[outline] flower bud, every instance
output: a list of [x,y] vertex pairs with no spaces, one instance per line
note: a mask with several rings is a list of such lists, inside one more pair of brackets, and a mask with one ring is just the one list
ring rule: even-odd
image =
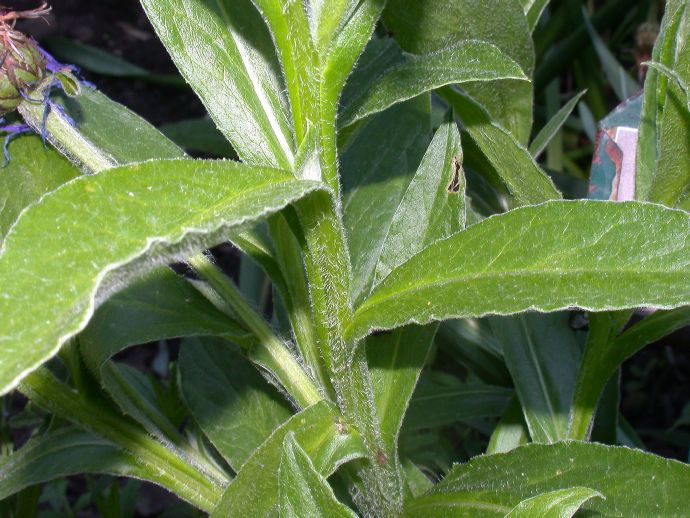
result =
[[19,32],[7,27],[0,27],[0,115],[13,111],[32,88],[45,77],[46,72],[45,68],[46,62],[36,42]]

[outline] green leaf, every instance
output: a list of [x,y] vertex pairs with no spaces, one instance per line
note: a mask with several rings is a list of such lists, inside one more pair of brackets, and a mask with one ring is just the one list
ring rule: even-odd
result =
[[603,68],[604,73],[609,84],[616,94],[621,103],[636,93],[641,89],[639,84],[631,77],[625,69],[618,61],[594,28],[584,5],[582,11],[585,24],[595,50]]
[[368,293],[374,280],[376,266],[393,217],[411,181],[428,145],[428,136],[430,129],[429,98],[425,97],[413,100],[395,107],[371,119],[363,129],[353,136],[342,156],[341,162],[344,196],[343,202],[344,222],[346,228],[353,271],[352,298],[357,300]]
[[504,453],[512,450],[530,442],[529,431],[525,421],[522,407],[517,397],[515,395],[508,404],[504,413],[500,418],[491,435],[489,443],[486,450],[486,454]]
[[325,477],[318,472],[309,456],[296,441],[294,431],[285,436],[280,465],[279,476],[280,483],[279,488],[279,517],[284,518],[328,517],[339,518],[353,518],[357,516],[352,510],[337,500]]
[[[347,7],[343,4],[342,0],[338,0],[330,16],[347,13],[347,17],[342,20],[343,25],[337,33],[331,36],[327,57],[322,57],[323,66],[319,83],[319,104],[320,118],[319,123],[321,150],[321,165],[324,169],[323,174],[325,180],[335,193],[339,194],[337,138],[336,125],[340,98],[347,80],[373,32],[386,0],[350,0]],[[312,5],[320,4],[320,0],[312,0]],[[326,9],[324,3],[321,8]]]
[[[507,56],[519,65],[526,76],[531,79],[534,65],[534,48],[529,27],[519,0],[487,0],[480,2],[472,0],[388,0],[383,18],[387,28],[394,36],[404,50],[416,54],[435,52],[464,40],[480,40],[493,44]],[[531,82],[509,79],[488,83],[463,84],[463,89],[489,109],[493,120],[506,129],[522,144],[526,144],[530,134],[532,122],[532,100],[533,92]]]
[[144,478],[160,483],[167,477],[164,473],[153,474],[153,470],[146,470],[139,465],[135,456],[107,440],[85,431],[71,427],[66,427],[31,439],[20,449],[9,456],[0,460],[0,501],[27,487],[78,474],[95,473]]
[[233,469],[237,472],[255,449],[269,437],[273,431],[291,416],[290,408],[275,389],[261,377],[254,366],[223,340],[206,338],[184,339],[181,349],[179,363],[183,396],[192,414],[202,429]]
[[316,98],[318,93],[316,85],[318,69],[318,56],[312,40],[306,11],[303,2],[288,0],[253,0],[270,29],[279,55],[289,95],[297,145],[301,144],[309,128],[317,122],[318,114]]
[[445,517],[502,517],[523,500],[547,492],[586,486],[605,497],[588,500],[582,510],[598,516],[661,518],[671,516],[682,516],[687,513],[687,488],[690,483],[690,467],[685,464],[628,448],[605,446],[592,443],[569,442],[550,445],[529,445],[518,448],[508,453],[476,457],[466,464],[456,465],[442,481],[426,494],[409,502],[406,508],[406,516]]
[[585,94],[587,90],[583,90],[568,101],[547,123],[534,138],[529,147],[530,154],[536,159],[538,158],[568,119],[580,100]]
[[507,131],[493,122],[484,108],[475,100],[457,90],[447,87],[440,91],[443,98],[449,103],[460,120],[464,129],[479,148],[494,169],[520,204],[534,204],[553,199],[559,199],[561,195],[545,172],[537,165],[529,151],[525,148]]
[[397,452],[398,435],[420,373],[425,364],[431,348],[437,325],[423,326],[408,326],[390,333],[369,337],[366,343],[367,356],[382,439],[387,448],[386,457],[399,463]]
[[487,219],[448,239],[435,243],[392,272],[357,310],[347,332],[351,339],[364,336],[374,329],[391,329],[411,322],[424,323],[456,317],[468,317],[489,314],[509,314],[528,310],[553,311],[574,306],[596,311],[648,306],[670,308],[690,303],[690,268],[688,232],[690,216],[680,211],[637,202],[619,203],[581,200],[549,202],[539,206],[525,207]]
[[291,174],[234,163],[179,160],[175,161],[155,161],[108,170],[93,176],[79,178],[47,196],[25,213],[4,241],[0,257],[0,312],[4,315],[0,335],[0,354],[3,360],[0,370],[0,391],[7,392],[24,376],[52,356],[66,340],[84,328],[96,305],[129,281],[164,263],[221,242],[233,227],[245,226],[276,211],[319,187],[316,183],[296,180]]
[[184,158],[185,154],[178,146],[164,136],[152,125],[122,105],[113,101],[99,91],[82,87],[80,95],[74,97],[60,96],[58,102],[63,105],[66,113],[73,119],[80,134],[91,143],[115,165],[121,165],[149,160],[153,158],[164,159]]
[[108,360],[117,353],[130,346],[166,339],[200,335],[218,335],[244,345],[249,345],[252,339],[248,332],[235,321],[217,308],[188,282],[166,268],[158,268],[103,303],[95,312],[88,325],[79,336],[80,349],[86,364],[124,412],[130,415],[139,422],[152,434],[168,442],[181,438],[177,428],[164,416],[153,398],[143,398],[140,391],[132,390],[128,382],[134,380],[121,366]]
[[325,477],[330,476],[342,463],[365,456],[365,449],[360,437],[342,418],[333,404],[323,401],[308,408],[294,416],[273,433],[268,440],[257,449],[247,461],[223,495],[222,499],[211,515],[212,517],[223,518],[230,516],[246,516],[261,517],[274,516],[274,507],[279,503],[280,467],[284,441],[288,434],[293,433],[296,440],[310,458],[317,473]]
[[421,378],[419,385],[410,402],[409,410],[405,416],[404,426],[405,432],[427,428],[435,428],[477,418],[500,416],[504,411],[508,402],[514,393],[512,389],[476,383],[468,383],[462,382],[452,377],[444,377],[425,375]]
[[506,364],[511,374],[533,442],[554,443],[567,437],[570,406],[575,383],[576,371],[580,356],[580,346],[569,324],[570,315],[566,313],[543,315],[532,313],[511,317],[500,318],[494,317],[491,321],[494,334],[501,343]]
[[142,0],[142,4],[158,35],[186,80],[198,94],[219,129],[228,139],[243,161],[253,165],[272,166],[290,170],[294,161],[295,145],[293,131],[289,119],[289,104],[283,93],[285,89],[280,67],[270,33],[258,12],[249,0]]
[[544,10],[550,2],[550,0],[522,0],[523,8],[525,12],[531,32],[533,33],[539,21]]
[[[520,67],[491,43],[470,40],[460,42],[428,54],[415,55],[402,53],[392,41],[379,43],[370,51],[376,56],[368,59],[374,61],[367,63],[367,67],[358,67],[353,74],[344,93],[343,108],[339,118],[339,126],[345,127],[368,116],[382,111],[396,104],[445,85],[473,82],[486,82],[504,79],[527,80]],[[378,65],[382,62],[386,65],[380,70]],[[384,49],[376,48],[385,45]]]
[[80,171],[54,150],[45,147],[38,136],[25,136],[14,141],[9,145],[10,162],[0,170],[0,243],[20,214],[25,208],[39,200],[41,196],[80,175]]
[[462,166],[462,151],[459,132],[455,123],[452,119],[442,125],[437,131],[415,175],[408,186],[390,223],[376,268],[374,285],[385,278],[391,271],[427,246],[438,240],[448,237],[464,229],[466,217],[465,206],[465,178]]
[[505,518],[571,518],[580,508],[587,501],[595,497],[602,498],[601,493],[585,487],[575,487],[573,488],[565,489],[547,492],[523,501],[510,511]]
[[334,38],[338,35],[344,24],[350,17],[359,3],[359,0],[309,0],[304,3],[309,13],[308,19],[312,36],[319,54],[324,55],[328,53],[330,44]]
[[[690,307],[683,307],[669,311],[658,311],[628,329],[619,336],[615,337],[621,326],[619,325],[609,330],[607,335],[600,338],[594,336],[592,330],[596,328],[590,324],[590,337],[579,369],[572,407],[573,414],[579,418],[581,413],[587,422],[579,423],[585,430],[589,428],[589,420],[586,416],[591,416],[596,407],[606,383],[624,361],[646,346],[683,327],[690,325]],[[597,323],[608,315],[604,314],[591,316],[593,323]],[[572,434],[583,434],[582,430],[573,429]]]
[[[657,181],[660,151],[659,147],[664,121],[663,114],[666,110],[666,105],[672,101],[673,87],[669,88],[668,79],[653,68],[649,68],[644,87],[644,96],[638,142],[636,176],[636,199],[645,200],[651,199],[652,186]],[[667,3],[665,13],[652,55],[652,60],[674,71],[683,42],[688,39],[682,36],[681,25],[690,18],[687,14],[688,8],[686,0],[672,0]],[[682,113],[678,113],[677,90],[673,102],[677,105],[669,109],[671,113],[669,117],[672,125],[673,119],[682,120]],[[668,143],[672,145],[678,144],[675,136],[671,135]],[[681,128],[675,127],[674,130],[679,132],[680,139],[684,134]],[[675,158],[680,161],[686,157],[679,156]]]

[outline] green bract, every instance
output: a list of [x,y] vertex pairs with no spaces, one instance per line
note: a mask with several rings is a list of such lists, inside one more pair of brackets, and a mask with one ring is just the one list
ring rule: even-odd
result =
[[2,56],[2,65],[0,69],[0,115],[10,112],[15,110],[23,99],[29,96],[29,92],[46,74],[46,62],[35,41],[19,32],[0,27],[0,56]]
[[[612,0],[583,20],[561,46],[552,44],[561,27],[571,28],[573,2],[534,0],[140,0],[149,19],[183,77],[158,76],[116,58],[110,74],[191,87],[208,110],[208,117],[167,126],[165,134],[197,151],[239,159],[194,159],[150,124],[94,89],[80,89],[71,67],[47,66],[36,43],[12,30],[15,19],[46,14],[47,6],[19,14],[0,7],[4,30],[0,112],[13,111],[54,146],[33,135],[10,143],[13,159],[0,173],[0,395],[17,389],[32,401],[23,419],[37,422],[29,443],[14,452],[0,415],[0,516],[30,516],[38,511],[38,485],[81,472],[129,477],[159,484],[207,515],[220,518],[271,517],[567,517],[587,515],[646,518],[690,515],[690,465],[645,452],[642,441],[620,413],[620,365],[641,348],[690,323],[690,45],[690,0],[668,0],[642,96],[627,104],[643,112],[625,116],[626,136],[640,117],[635,191],[626,202],[584,199],[582,129],[595,141],[596,123],[586,103],[602,101],[596,80],[582,86],[582,66],[573,75],[578,89],[563,93],[557,81],[542,89],[534,74],[550,80],[583,37],[590,38],[620,96],[635,86],[598,34],[624,7],[635,10],[626,21],[648,16],[650,3]],[[630,147],[597,155],[618,188],[631,165]],[[153,372],[143,372],[122,359],[127,348],[157,343]],[[101,482],[88,486],[96,504],[108,504],[107,515],[127,515],[119,482],[101,499]],[[215,260],[229,241],[241,257],[236,282]],[[80,57],[107,71],[108,61],[93,49]],[[48,105],[26,97],[37,85],[51,96]],[[564,131],[578,142],[576,153],[564,154]],[[86,47],[65,45],[77,60]],[[636,308],[654,308],[631,322]],[[63,91],[46,92],[57,79]],[[684,440],[679,419],[673,435]]]

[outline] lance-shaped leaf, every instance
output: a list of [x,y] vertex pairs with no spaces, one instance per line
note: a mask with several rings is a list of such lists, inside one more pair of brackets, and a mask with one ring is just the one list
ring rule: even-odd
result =
[[183,395],[192,414],[211,441],[237,473],[251,454],[274,430],[291,416],[291,409],[275,388],[269,385],[251,364],[237,351],[232,349],[230,344],[219,339],[206,338],[184,339],[181,350],[179,364]]
[[144,397],[147,393],[131,389],[132,372],[125,370],[115,362],[109,361],[114,355],[130,346],[166,339],[202,335],[213,335],[222,336],[236,343],[249,345],[252,339],[248,332],[238,323],[215,306],[188,282],[164,266],[149,273],[109,299],[98,308],[79,338],[80,350],[87,365],[123,411],[137,420],[152,434],[167,442],[184,443],[177,428],[165,416],[159,407],[155,397]]
[[421,97],[397,106],[371,119],[363,129],[352,138],[342,155],[341,166],[344,195],[343,204],[344,218],[353,270],[352,299],[357,300],[369,292],[374,280],[375,271],[390,224],[423,156],[428,144],[428,136],[430,129],[430,99]]
[[322,401],[295,415],[277,430],[252,454],[223,495],[222,499],[211,516],[215,518],[224,518],[230,516],[247,516],[264,517],[273,516],[274,506],[278,504],[279,498],[281,456],[285,439],[288,434],[294,433],[294,438],[310,458],[316,471],[324,477],[329,477],[342,463],[365,456],[365,449],[361,439],[354,429],[345,422],[333,404]]
[[90,432],[71,427],[66,427],[31,439],[20,449],[2,460],[0,467],[0,501],[27,487],[74,475],[89,473],[107,474],[145,479],[167,486],[167,480],[171,475],[162,470],[156,472],[141,466],[135,455]]
[[477,145],[490,164],[520,204],[535,204],[552,199],[559,199],[561,195],[545,172],[537,165],[529,151],[523,146],[507,131],[493,122],[490,116],[483,106],[467,95],[453,88],[446,87],[439,92],[450,105],[461,122],[464,130]]
[[464,229],[466,217],[465,206],[465,178],[462,166],[462,151],[459,132],[452,118],[438,129],[415,175],[409,185],[390,223],[376,268],[375,284],[386,277],[392,270],[420,251],[434,242],[450,236]]
[[579,101],[586,94],[586,89],[573,97],[553,116],[534,138],[529,147],[529,152],[536,160],[546,148],[550,142],[570,116]]
[[0,257],[0,311],[3,316],[0,331],[0,391],[7,392],[26,374],[51,357],[67,339],[83,329],[98,303],[131,280],[162,264],[223,241],[233,228],[245,226],[282,208],[319,187],[316,183],[297,180],[289,173],[226,162],[171,160],[150,162],[108,170],[93,176],[79,178],[45,197],[24,214],[4,241]]
[[294,159],[294,137],[289,118],[289,105],[283,93],[285,89],[279,64],[271,36],[259,13],[249,0],[142,0],[142,4],[157,33],[182,74],[201,99],[219,129],[230,141],[241,158],[247,163],[290,169]]
[[534,313],[503,318],[490,317],[492,328],[496,337],[501,343],[505,361],[514,383],[533,442],[551,443],[567,438],[568,415],[575,383],[576,371],[580,356],[580,346],[569,324],[569,315],[564,313],[544,315]]
[[347,333],[353,339],[364,336],[374,329],[391,329],[411,322],[422,323],[450,318],[513,313],[530,310],[547,311],[578,307],[596,311],[648,306],[669,308],[690,304],[690,215],[680,211],[638,202],[621,203],[582,201],[549,202],[539,206],[525,207],[487,219],[448,239],[435,243],[392,272],[357,310]]
[[336,126],[339,101],[347,80],[373,32],[386,0],[361,0],[346,7],[339,0],[335,6],[335,12],[350,11],[341,28],[332,38],[327,56],[322,58],[323,64],[319,83],[320,135],[322,151],[321,163],[324,168],[324,177],[331,188],[337,193],[339,189],[337,162],[337,131]]
[[336,518],[356,518],[356,514],[346,506],[337,500],[325,477],[319,473],[308,455],[296,441],[294,431],[286,436],[284,443],[280,466],[279,477],[280,481],[279,514],[280,518],[298,518],[326,516]]
[[386,66],[381,70],[369,63],[366,67],[357,68],[348,82],[343,101],[344,108],[340,116],[339,125],[344,127],[396,104],[445,85],[462,83],[492,81],[503,79],[528,80],[520,66],[491,44],[482,41],[466,40],[428,54],[414,55],[401,52],[394,42],[385,42],[386,48],[381,50],[377,48],[372,50],[374,63],[384,62]]
[[671,516],[682,516],[687,513],[687,488],[690,483],[690,465],[628,448],[606,446],[592,443],[570,442],[551,445],[526,445],[507,453],[476,457],[467,463],[455,466],[441,482],[424,495],[410,501],[407,506],[405,516],[495,518],[503,517],[522,501],[547,492],[586,486],[604,497],[590,499],[582,506],[583,510],[597,516],[661,518]]
[[38,136],[28,136],[16,140],[9,145],[10,162],[2,168],[0,176],[0,244],[11,226],[26,207],[37,201],[40,197],[79,175],[80,171],[66,159],[54,150],[45,147]]
[[521,0],[528,22],[531,31],[534,32],[534,28],[535,29],[544,10],[550,2],[550,0]]
[[[658,182],[660,163],[661,145],[680,148],[684,147],[683,139],[686,132],[683,128],[687,126],[679,103],[678,86],[669,85],[669,79],[654,68],[649,68],[644,87],[644,95],[636,159],[636,198],[642,200],[651,199],[652,186]],[[677,71],[674,70],[680,55],[681,47],[688,38],[682,36],[681,27],[684,21],[688,23],[690,17],[686,0],[672,0],[667,3],[659,34],[653,50],[652,60],[678,73],[682,77],[681,70],[684,68],[687,76],[687,51],[683,59],[685,66]],[[676,151],[666,156],[666,160],[676,160],[681,163],[688,158]],[[672,126],[666,139],[662,142],[661,136],[664,125]],[[669,116],[665,117],[666,107],[670,103]],[[671,194],[675,190],[673,186],[676,182],[671,182]],[[683,177],[682,168],[678,176]]]
[[304,3],[309,13],[308,18],[311,35],[318,52],[322,55],[328,54],[329,49],[329,44],[342,28],[345,23],[350,17],[359,3],[359,0],[309,0]]
[[584,503],[593,498],[597,497],[601,498],[603,495],[597,491],[584,487],[575,487],[573,488],[565,489],[547,492],[523,501],[510,511],[505,518],[571,518],[581,507]]
[[386,457],[394,462],[399,462],[397,448],[398,436],[420,373],[426,362],[438,325],[428,326],[410,326],[377,336],[370,336],[366,343],[368,364],[371,372],[372,385],[382,439],[386,449]]
[[[494,45],[520,66],[526,77],[531,78],[534,66],[534,48],[528,24],[519,0],[486,0],[479,2],[472,0],[388,0],[383,19],[387,28],[405,51],[420,55],[435,52],[464,40],[480,40]],[[489,109],[492,118],[524,145],[529,137],[532,124],[533,88],[529,81],[505,79],[499,81],[463,84],[464,89]]]
[[316,96],[318,91],[316,84],[318,69],[318,57],[311,35],[304,3],[292,0],[253,0],[271,30],[283,70],[289,96],[292,116],[298,147],[305,136],[309,127],[317,122],[317,109]]

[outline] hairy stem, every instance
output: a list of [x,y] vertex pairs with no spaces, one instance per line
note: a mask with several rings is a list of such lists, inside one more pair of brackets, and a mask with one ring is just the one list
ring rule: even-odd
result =
[[306,238],[307,250],[305,259],[321,352],[337,394],[339,405],[343,414],[357,426],[367,447],[369,461],[360,472],[365,491],[364,499],[367,513],[379,516],[398,516],[402,507],[402,481],[393,459],[387,459],[385,446],[381,438],[372,385],[364,348],[345,342],[344,328],[351,319],[353,313],[350,301],[350,266],[341,219],[330,195],[323,194],[313,196],[300,202],[297,208]]

